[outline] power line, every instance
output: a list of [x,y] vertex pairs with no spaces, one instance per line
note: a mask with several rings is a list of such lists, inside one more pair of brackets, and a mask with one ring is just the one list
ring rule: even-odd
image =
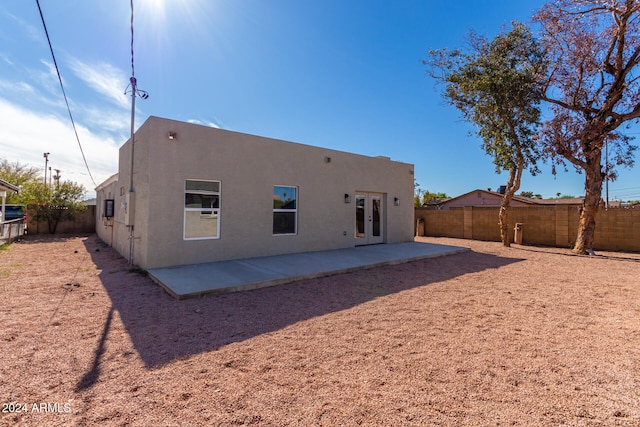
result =
[[625,188],[617,188],[614,190],[611,191],[619,191],[636,190],[640,190],[640,187],[627,187]]
[[39,0],[36,1],[41,18],[43,26],[50,50],[62,92],[66,105],[71,122],[75,135],[79,148],[87,170],[92,181],[95,187],[98,187],[92,175],[83,150],[76,127],[70,108],[68,100],[63,84],[50,39],[45,22],[44,16],[39,3]]

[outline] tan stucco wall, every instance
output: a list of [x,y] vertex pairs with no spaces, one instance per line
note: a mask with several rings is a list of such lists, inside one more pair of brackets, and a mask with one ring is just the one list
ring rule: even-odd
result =
[[[134,185],[135,192],[134,263],[146,268],[349,247],[355,246],[355,191],[383,192],[385,208],[385,243],[412,241],[413,231],[413,165],[381,158],[364,156],[158,118],[150,117],[135,134]],[[184,202],[185,179],[221,180],[220,239],[184,241],[183,236]],[[272,236],[273,185],[298,186],[298,234],[291,236]],[[120,168],[117,181],[107,185],[116,196],[116,217],[114,223],[114,245],[124,256],[128,251],[128,233],[122,222],[120,187],[127,191],[129,186],[130,141],[120,149]],[[351,195],[352,203],[344,203],[344,193]],[[169,131],[177,133],[174,141],[168,138]],[[98,233],[104,241],[108,233],[103,230]],[[394,206],[395,197],[400,198],[400,206]]]
[[[115,175],[99,185],[96,190],[96,232],[101,239],[106,243],[112,246],[121,254],[125,257],[128,257],[128,233],[126,227],[124,227],[122,210],[121,208],[122,204],[125,200],[120,194],[120,190],[121,184],[118,180],[118,175]],[[115,217],[110,219],[104,217],[104,199],[114,199],[115,203]]]

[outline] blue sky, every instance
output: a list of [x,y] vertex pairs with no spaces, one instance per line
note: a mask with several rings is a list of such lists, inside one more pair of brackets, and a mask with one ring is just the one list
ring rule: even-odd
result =
[[[421,61],[430,49],[460,47],[470,29],[491,38],[514,19],[527,22],[543,1],[483,0],[449,1],[441,0],[134,0],[134,62],[138,87],[150,93],[149,99],[136,101],[136,128],[152,115],[367,155],[383,155],[415,165],[415,178],[422,188],[455,196],[479,188],[495,188],[506,182],[507,174],[496,175],[491,159],[480,148],[480,141],[468,133],[473,129],[440,97],[440,90],[427,75]],[[130,0],[39,0],[85,154],[96,184],[117,172],[118,148],[128,139],[130,127],[130,97],[124,94],[131,74]],[[43,152],[50,152],[50,166],[61,170],[62,178],[82,183],[92,194],[94,186],[83,163],[63,99],[35,0],[11,0],[0,3],[0,113],[4,130],[0,135],[0,157],[44,169]],[[571,170],[552,177],[550,165],[542,165],[542,174],[533,178],[525,172],[521,189],[555,198],[556,193],[579,196],[584,192],[584,179]],[[640,198],[640,172],[638,168],[621,171],[619,181],[610,184],[610,198]]]

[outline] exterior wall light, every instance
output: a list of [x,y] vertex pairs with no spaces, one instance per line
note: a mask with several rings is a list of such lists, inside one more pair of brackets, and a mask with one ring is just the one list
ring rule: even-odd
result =
[[345,204],[347,204],[351,203],[351,198],[349,194],[345,193],[344,196],[344,200]]
[[177,136],[176,132],[169,132],[168,137],[170,140],[174,140],[178,137]]
[[400,201],[398,197],[395,197],[394,200],[394,206],[398,206],[400,205]]

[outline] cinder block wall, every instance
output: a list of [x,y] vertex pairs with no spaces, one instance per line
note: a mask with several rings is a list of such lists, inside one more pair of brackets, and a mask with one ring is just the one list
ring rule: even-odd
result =
[[633,250],[634,251],[640,251],[640,209],[637,208],[633,209],[615,209],[603,210],[598,213],[596,220],[596,225],[595,240],[598,246],[607,249],[621,251]]
[[[88,205],[84,211],[78,213],[74,219],[70,221],[66,220],[59,223],[56,229],[56,234],[71,234],[75,233],[84,234],[95,232],[95,219],[96,205]],[[46,221],[36,221],[31,217],[28,216],[28,220],[27,227],[29,235],[36,234],[49,234],[48,225]]]
[[[536,206],[534,207],[511,207],[508,218],[510,240],[513,241],[513,230],[515,223],[523,223],[523,244],[563,247],[571,247],[576,239],[580,213],[579,208],[567,206]],[[447,210],[436,210],[425,208],[415,208],[415,218],[424,220],[426,236],[465,238],[490,241],[500,241],[500,232],[498,222],[499,207],[466,207]],[[606,250],[640,252],[640,208],[630,209],[617,208],[608,210],[600,209],[596,218],[595,249]]]
[[416,219],[422,219],[425,223],[425,236],[449,237],[464,238],[464,217],[462,209],[457,209],[446,211],[442,211],[423,208],[416,208],[415,214]]

